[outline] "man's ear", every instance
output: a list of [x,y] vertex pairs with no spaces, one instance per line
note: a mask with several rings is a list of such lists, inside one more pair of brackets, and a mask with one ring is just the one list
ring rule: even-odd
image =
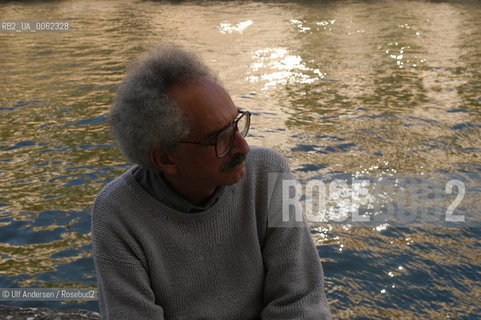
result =
[[172,160],[171,161],[170,153],[162,149],[158,148],[152,148],[150,152],[150,159],[153,164],[163,172],[167,174],[171,174],[172,175],[177,173],[178,171],[176,166]]

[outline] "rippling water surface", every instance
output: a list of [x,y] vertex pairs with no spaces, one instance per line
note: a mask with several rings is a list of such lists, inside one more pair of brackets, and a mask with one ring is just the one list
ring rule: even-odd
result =
[[[59,2],[8,2],[0,4],[0,20],[66,19],[72,21],[73,31],[68,33],[0,33],[0,135],[0,287],[97,287],[91,254],[90,210],[93,199],[100,188],[128,167],[109,135],[106,114],[128,61],[158,41],[173,41],[194,49],[218,72],[236,103],[254,113],[249,143],[277,149],[286,155],[298,180],[331,179],[348,175],[364,174],[383,178],[393,174],[432,175],[458,179],[466,185],[463,214],[479,218],[478,200],[481,195],[481,108],[481,3],[477,1],[397,1],[211,2],[63,1]],[[386,224],[371,228],[356,228],[346,225],[321,223],[313,225],[313,233],[325,268],[327,294],[335,317],[341,319],[477,319],[481,313],[481,229],[466,225],[449,228],[445,226],[396,227]],[[15,302],[11,304],[63,308],[81,307],[98,310],[96,302],[82,303]]]

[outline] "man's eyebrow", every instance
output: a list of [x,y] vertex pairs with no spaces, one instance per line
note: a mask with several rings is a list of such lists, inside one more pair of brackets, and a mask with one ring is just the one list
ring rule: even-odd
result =
[[233,120],[230,122],[225,126],[206,135],[206,139],[209,140],[214,138],[224,130],[231,125],[234,120],[235,122],[235,120],[239,114],[241,110],[238,107],[237,110],[238,111]]

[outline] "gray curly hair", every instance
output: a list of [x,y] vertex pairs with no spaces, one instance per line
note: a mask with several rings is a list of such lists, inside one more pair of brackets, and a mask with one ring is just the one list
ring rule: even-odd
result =
[[172,86],[185,83],[190,80],[206,77],[218,82],[217,78],[209,68],[194,54],[172,44],[163,44],[155,48],[140,58],[129,68],[125,77],[119,87],[109,115],[112,133],[118,143],[121,150],[128,160],[137,164],[144,168],[155,168],[150,159],[150,149],[158,147],[168,150],[175,150],[178,146],[178,141],[190,133],[190,124],[173,99],[169,97],[169,90]]

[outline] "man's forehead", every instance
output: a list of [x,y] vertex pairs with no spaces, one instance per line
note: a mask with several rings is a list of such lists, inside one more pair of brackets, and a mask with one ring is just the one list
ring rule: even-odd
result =
[[231,125],[233,121],[237,118],[238,115],[240,110],[237,108],[236,107],[236,112],[232,117],[231,119],[227,121],[227,123],[223,126],[213,130],[206,134],[205,137],[206,139],[210,139],[214,138],[224,130]]
[[170,95],[175,101],[184,114],[192,121],[192,130],[204,137],[214,135],[232,123],[238,114],[238,110],[227,91],[218,83],[208,78],[199,78],[190,80],[181,84],[173,86],[170,91]]

